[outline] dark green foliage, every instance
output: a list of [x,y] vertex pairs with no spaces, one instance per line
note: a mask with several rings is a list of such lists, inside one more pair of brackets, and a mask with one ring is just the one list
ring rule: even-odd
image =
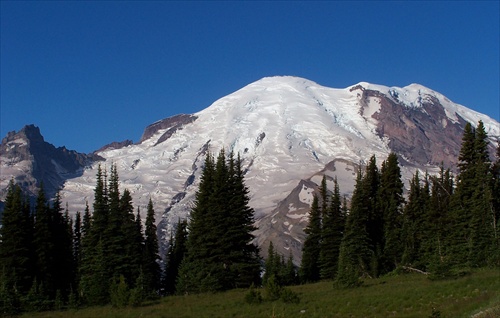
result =
[[338,269],[338,260],[342,238],[344,232],[346,215],[342,207],[339,187],[336,177],[334,180],[334,188],[328,208],[323,216],[323,220],[321,236],[320,267],[320,274],[322,279],[334,279]]
[[491,184],[492,176],[487,146],[488,142],[483,123],[480,121],[474,130],[470,124],[467,125],[463,135],[459,166],[460,170],[455,195],[453,196],[452,223],[453,224],[452,251],[455,266],[464,266],[478,267],[486,265],[490,255],[494,255],[495,247],[495,226],[494,213],[491,200],[493,196]]
[[152,200],[150,199],[148,204],[146,221],[145,226],[145,234],[143,258],[143,272],[145,283],[145,287],[149,289],[146,293],[151,294],[155,293],[159,290],[159,286],[161,275],[161,270],[158,262],[160,258],[158,253],[159,245],[158,247],[157,230],[155,223],[155,212],[153,206]]
[[382,274],[387,273],[395,269],[399,264],[401,260],[403,250],[401,230],[403,226],[402,204],[404,203],[403,194],[403,183],[401,180],[401,173],[399,168],[397,154],[391,153],[382,165],[380,177],[379,199],[378,204],[381,211],[380,212],[383,217],[383,241],[382,239],[383,254],[379,271]]
[[367,207],[365,204],[365,191],[363,174],[359,168],[351,203],[351,210],[347,217],[345,229],[340,248],[339,257],[339,265],[336,280],[336,285],[349,287],[358,285],[358,278],[363,275],[368,276],[369,265],[374,256],[370,243],[371,243],[367,229],[368,215]]
[[296,304],[300,303],[300,299],[299,294],[298,294],[290,289],[285,287],[284,287],[281,292],[280,299],[285,303],[289,303]]
[[186,252],[187,232],[187,220],[183,220],[178,223],[175,233],[175,237],[171,238],[170,242],[170,246],[167,257],[167,262],[165,268],[165,276],[163,286],[164,290],[167,295],[176,293],[176,283],[178,275],[180,265],[184,258]]
[[195,205],[192,210],[187,245],[187,252],[179,271],[179,278],[177,284],[177,291],[181,293],[192,292],[225,290],[237,287],[247,287],[254,283],[258,283],[260,279],[260,264],[257,247],[251,243],[254,238],[251,232],[255,230],[253,223],[253,210],[248,205],[248,190],[244,184],[240,158],[235,160],[231,154],[227,159],[223,150],[218,155],[216,163],[209,153],[207,157],[199,189],[196,195]]
[[151,292],[153,286],[149,286],[143,271],[141,270],[137,279],[135,283],[135,287],[130,290],[130,294],[129,303],[132,306],[136,307],[142,305],[142,303],[148,299],[152,299],[153,295]]
[[36,279],[35,279],[31,288],[24,298],[23,302],[24,304],[23,309],[27,311],[41,311],[50,310],[53,306],[53,301],[49,300],[48,292],[45,288],[43,282],[38,283]]
[[273,300],[278,300],[281,296],[281,295],[283,288],[279,283],[274,275],[271,275],[267,280],[265,285],[264,285],[266,292],[266,300],[275,301]]
[[110,279],[108,274],[106,265],[103,245],[101,241],[99,241],[96,247],[85,252],[82,262],[81,272],[80,295],[87,305],[103,305],[109,303],[109,293]]
[[256,291],[253,285],[250,288],[250,289],[246,295],[245,293],[245,302],[249,304],[258,304],[262,303],[263,300],[260,291]]
[[282,255],[275,251],[274,246],[271,241],[268,248],[268,256],[265,262],[264,269],[263,284],[265,285],[270,277],[274,276],[277,281],[279,285],[284,286],[293,285],[297,283],[297,274],[296,270],[291,253],[286,262]]
[[299,295],[288,288],[282,286],[278,281],[274,275],[270,275],[268,279],[264,285],[266,293],[266,300],[270,301],[274,301],[280,299],[286,303],[294,303],[296,304],[300,302],[300,298]]
[[318,197],[314,195],[309,216],[309,221],[308,226],[303,230],[307,235],[303,247],[302,262],[299,271],[300,279],[302,283],[319,281],[320,275],[320,262],[321,240],[321,211],[319,206]]
[[410,184],[410,189],[408,197],[408,202],[404,208],[403,217],[402,240],[403,247],[402,262],[403,265],[417,268],[424,269],[424,260],[421,254],[423,241],[424,241],[426,231],[425,216],[426,211],[429,207],[430,194],[429,183],[427,176],[424,180],[424,184],[422,186],[418,170],[413,177]]
[[129,304],[130,292],[128,285],[126,284],[124,276],[120,275],[118,279],[114,279],[110,287],[110,300],[113,307],[121,308],[126,306]]
[[[5,206],[2,223],[0,230],[0,275],[3,290],[14,295],[14,289],[22,294],[28,292],[32,284],[34,274],[33,233],[33,222],[31,217],[29,204],[24,200],[20,187],[11,181],[9,184],[7,195],[5,201]],[[16,303],[11,303],[12,300],[6,301],[6,305]]]

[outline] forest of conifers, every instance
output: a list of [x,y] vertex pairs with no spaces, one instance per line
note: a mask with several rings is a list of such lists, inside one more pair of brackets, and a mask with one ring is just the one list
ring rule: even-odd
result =
[[327,280],[334,282],[334,288],[360,286],[360,279],[407,271],[421,272],[433,280],[463,275],[473,268],[488,266],[500,267],[500,145],[493,160],[489,157],[487,136],[481,121],[476,128],[467,123],[464,131],[456,176],[452,175],[450,168],[443,167],[438,175],[416,172],[405,196],[397,154],[391,153],[379,168],[373,155],[366,167],[358,171],[355,187],[350,203],[341,194],[335,178],[332,191],[328,190],[325,176],[311,207],[301,265],[296,269],[291,256],[279,255],[270,244],[265,262],[261,260],[258,247],[253,244],[254,222],[240,157],[220,151],[217,157],[207,154],[195,201],[188,220],[179,220],[171,237],[166,255],[159,255],[154,206],[151,199],[147,207],[145,224],[141,222],[140,211],[135,212],[130,191],[120,192],[118,171],[114,164],[108,171],[98,168],[92,213],[88,205],[82,216],[78,211],[73,218],[58,194],[50,201],[45,196],[42,185],[34,205],[13,180],[9,186],[0,232],[0,314],[4,314],[109,304],[117,306],[138,305],[147,300],[167,295],[218,291],[270,284],[280,286]]

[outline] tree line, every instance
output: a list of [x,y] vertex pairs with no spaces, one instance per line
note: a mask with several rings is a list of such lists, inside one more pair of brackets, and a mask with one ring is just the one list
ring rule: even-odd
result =
[[94,191],[93,214],[87,204],[83,217],[78,211],[74,219],[70,218],[68,208],[62,208],[59,194],[49,203],[41,186],[35,206],[31,206],[29,199],[12,180],[9,186],[0,235],[0,313],[14,314],[23,311],[36,311],[93,305],[111,304],[115,306],[138,305],[144,301],[164,295],[226,290],[260,284],[261,261],[258,248],[253,243],[253,209],[248,206],[248,189],[244,183],[241,159],[222,150],[216,158],[211,153],[207,154],[199,188],[189,220],[180,220],[172,234],[163,266],[161,266],[154,215],[153,202],[149,200],[144,228],[140,216],[140,209],[135,215],[130,191],[126,189],[121,193],[116,165],[112,165],[109,173],[98,166]]
[[154,296],[159,288],[161,273],[159,264],[158,245],[153,204],[149,201],[144,229],[141,221],[139,208],[135,216],[130,192],[126,189],[120,194],[117,167],[112,164],[108,180],[107,174],[99,165],[94,193],[93,213],[91,215],[88,203],[83,216],[78,211],[74,219],[69,216],[68,205],[65,210],[61,205],[61,199],[58,193],[51,203],[46,198],[42,184],[33,208],[29,198],[23,195],[21,188],[12,181],[9,186],[0,233],[0,309],[2,313],[14,314],[23,311],[35,311],[76,307],[83,305],[100,305],[110,303],[121,306],[125,303],[138,304]]
[[319,196],[314,196],[309,217],[309,223],[305,230],[307,236],[303,246],[303,255],[299,273],[302,282],[312,282],[322,279],[332,279],[340,286],[358,286],[362,277],[377,277],[391,272],[403,270],[423,273],[434,279],[463,275],[473,268],[488,266],[500,267],[500,145],[497,149],[495,162],[490,162],[487,135],[481,120],[475,128],[469,123],[465,126],[459,158],[458,173],[455,178],[449,170],[442,167],[438,176],[420,175],[418,171],[413,176],[407,198],[403,196],[403,184],[397,154],[391,153],[378,169],[375,156],[371,157],[365,169],[359,168],[349,210],[341,203],[337,181],[332,192],[327,191],[325,177],[319,189]]
[[88,204],[82,216],[78,211],[73,219],[69,215],[68,206],[63,208],[59,194],[49,203],[41,186],[35,205],[31,204],[18,185],[10,182],[0,233],[0,313],[14,314],[20,312],[109,304],[116,306],[139,305],[144,301],[164,295],[210,292],[264,285],[275,291],[275,297],[297,301],[298,297],[280,286],[312,282],[322,279],[334,280],[338,286],[358,286],[362,277],[375,277],[399,270],[415,270],[437,278],[459,275],[471,268],[489,265],[500,266],[499,220],[500,216],[500,146],[495,164],[489,161],[487,137],[483,124],[479,122],[476,130],[468,123],[465,128],[459,159],[459,173],[456,177],[442,167],[438,176],[414,174],[406,200],[403,194],[403,184],[397,156],[392,152],[379,168],[373,155],[364,170],[359,168],[352,198],[349,206],[345,196],[341,197],[337,179],[329,191],[325,177],[312,201],[300,268],[295,268],[291,254],[286,258],[275,251],[271,243],[264,263],[254,242],[254,211],[249,205],[249,191],[244,182],[241,158],[223,150],[216,156],[208,152],[189,219],[179,220],[172,234],[166,255],[159,255],[153,203],[149,199],[145,223],[141,222],[139,208],[135,215],[131,194],[127,189],[120,191],[117,167],[112,164],[109,173],[98,166],[92,214]]

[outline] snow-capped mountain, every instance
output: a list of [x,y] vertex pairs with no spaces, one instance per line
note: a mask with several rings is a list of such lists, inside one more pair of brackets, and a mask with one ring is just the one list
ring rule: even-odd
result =
[[[207,150],[216,153],[223,148],[241,155],[246,173],[245,180],[251,195],[250,205],[255,209],[257,242],[264,248],[271,239],[280,252],[286,255],[291,251],[298,262],[312,194],[324,174],[331,180],[336,176],[339,181],[341,193],[349,195],[353,190],[356,167],[375,155],[379,163],[392,151],[398,153],[405,180],[409,180],[416,169],[435,173],[442,161],[445,167],[455,166],[460,147],[463,128],[466,122],[476,125],[479,120],[483,121],[492,142],[500,138],[500,124],[489,117],[452,102],[437,92],[416,84],[401,88],[362,83],[343,89],[327,88],[305,79],[294,77],[271,77],[262,79],[218,100],[204,110],[191,115],[184,114],[161,120],[147,127],[140,141],[136,145],[128,142],[103,148],[95,154],[104,159],[100,164],[108,167],[114,162],[117,166],[122,188],[127,188],[132,192],[134,203],[144,211],[150,196],[155,204],[160,235],[164,241],[169,238],[172,227],[189,214]],[[67,178],[61,195],[73,211],[83,211],[86,201],[92,204],[97,164],[94,160],[92,165],[83,170],[80,176]],[[2,167],[6,164],[2,153]],[[2,170],[2,181],[7,177]]]

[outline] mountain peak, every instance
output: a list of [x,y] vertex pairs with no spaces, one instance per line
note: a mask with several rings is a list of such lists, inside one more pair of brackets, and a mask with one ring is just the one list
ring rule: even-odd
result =
[[44,142],[44,138],[41,133],[39,127],[36,126],[32,124],[23,127],[20,132],[21,133],[25,135],[29,141],[34,142]]

